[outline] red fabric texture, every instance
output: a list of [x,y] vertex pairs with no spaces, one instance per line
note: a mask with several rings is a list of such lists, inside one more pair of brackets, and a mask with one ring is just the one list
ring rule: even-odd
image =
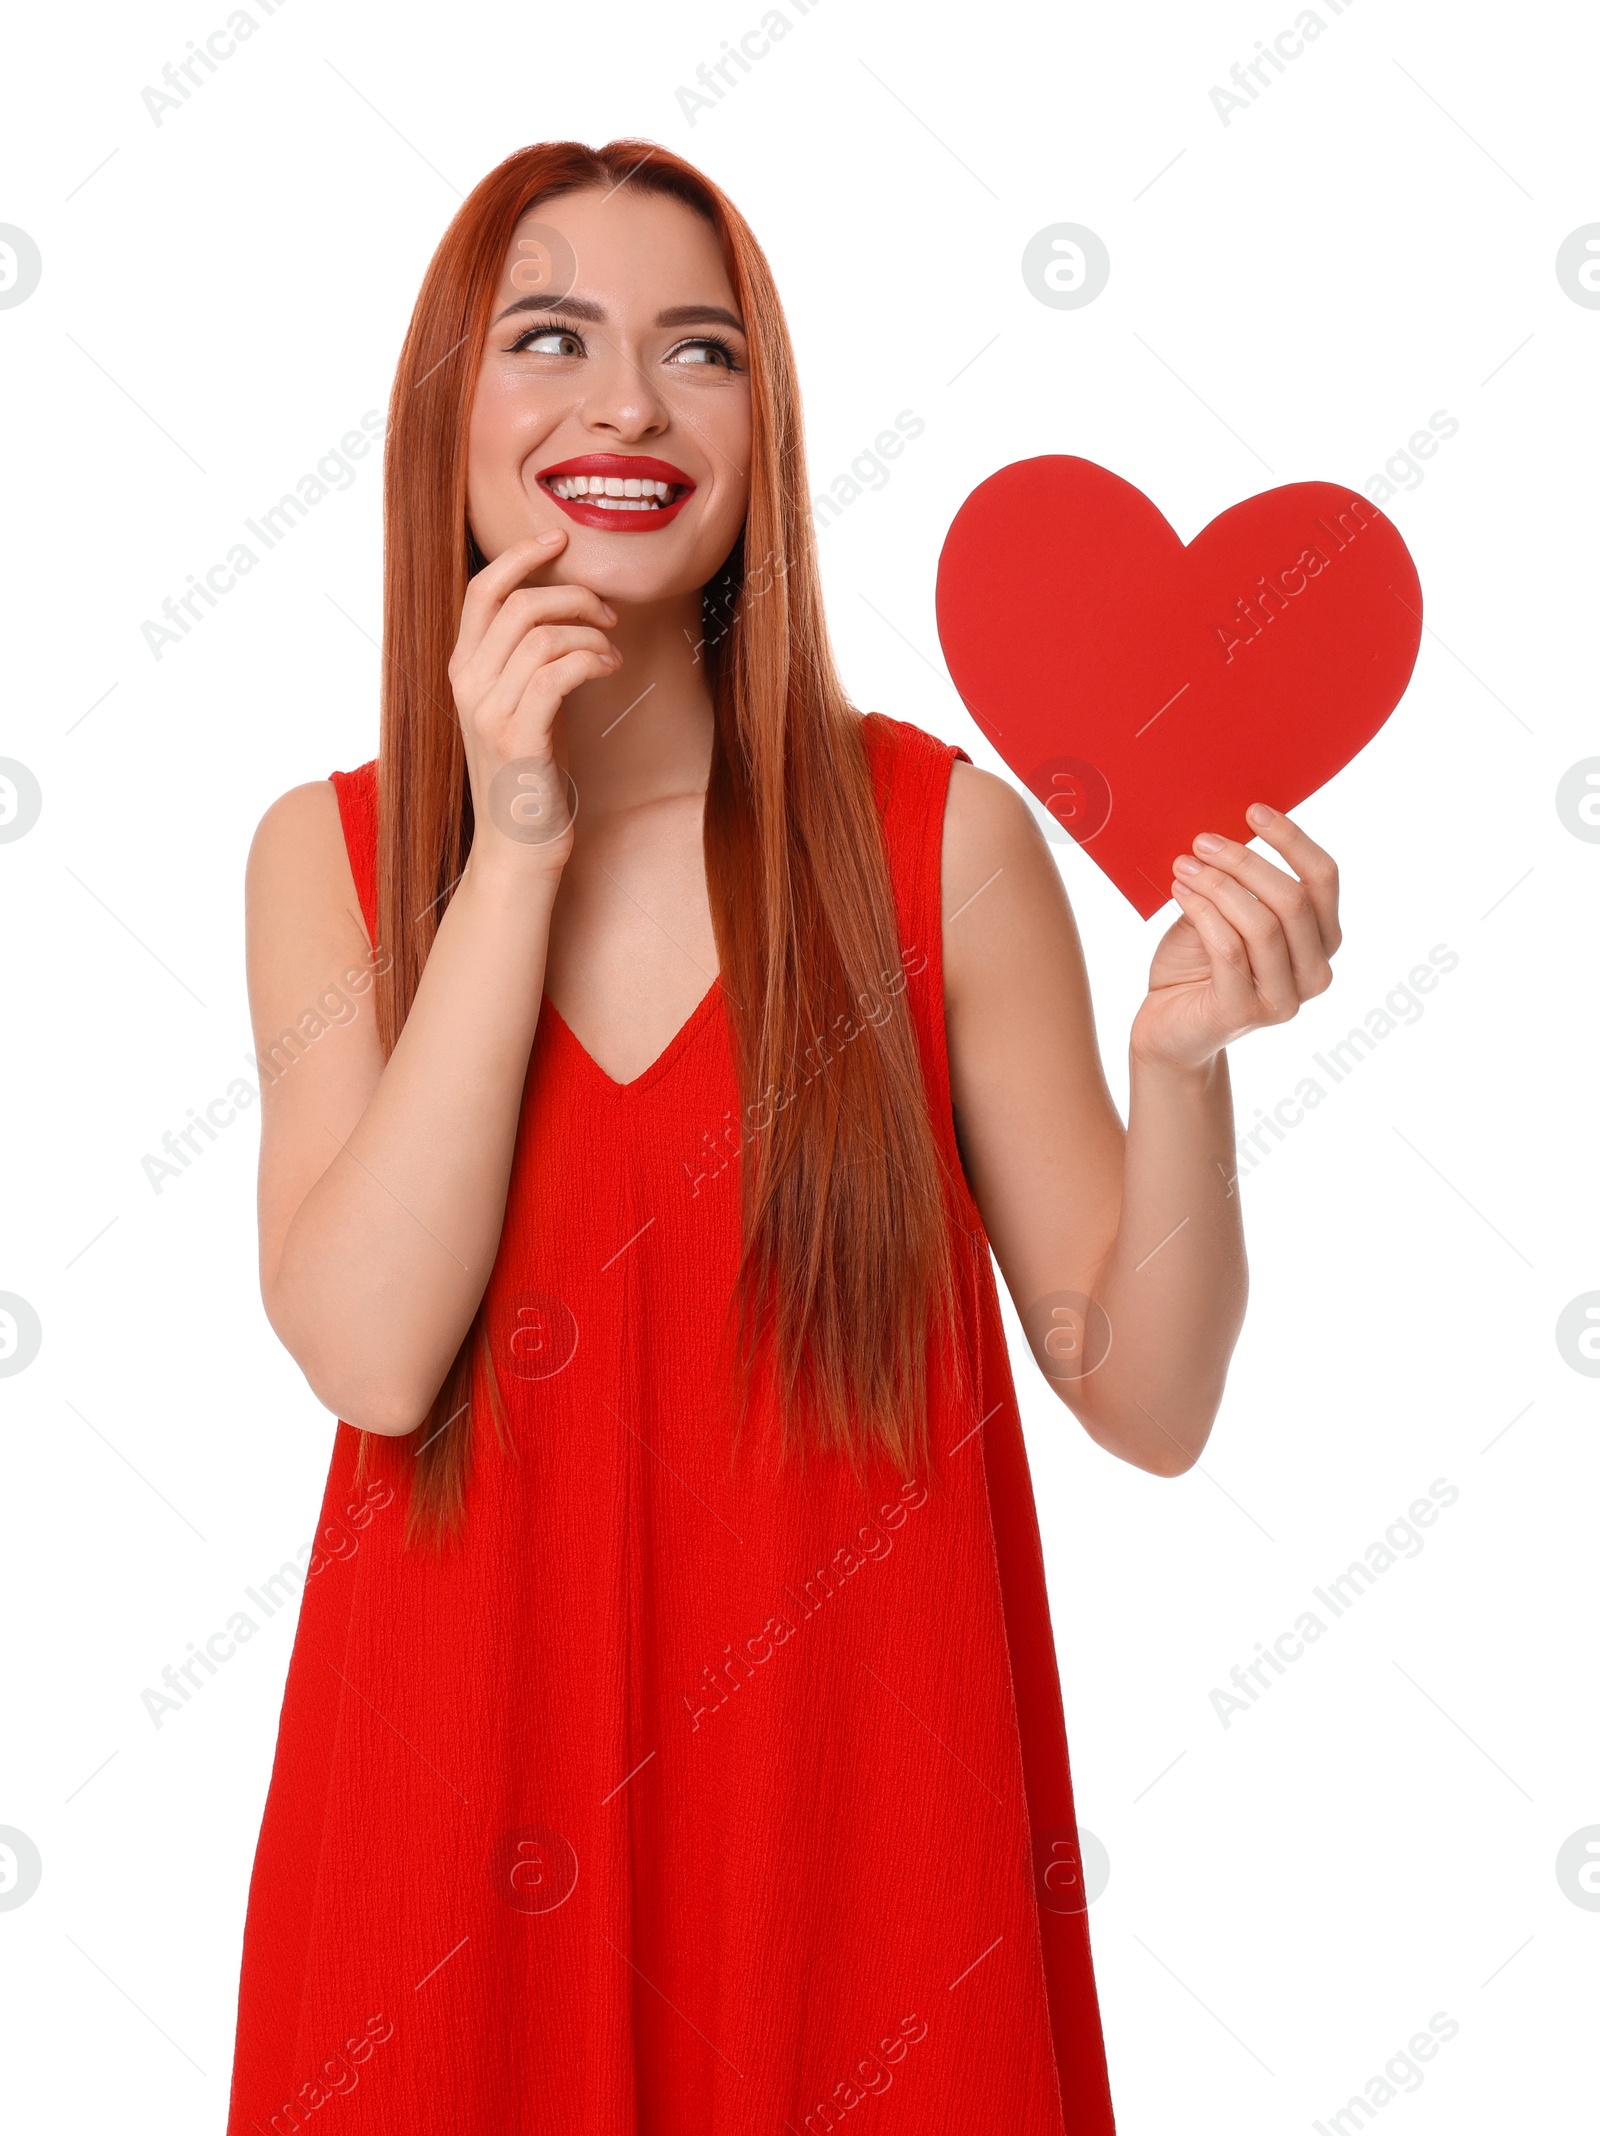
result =
[[[739,1253],[739,1097],[731,1028],[717,983],[655,1063],[625,1086],[605,1075],[546,1000],[532,1051],[487,1319],[510,1429],[504,1446],[485,1415],[475,1442],[464,1543],[441,1556],[401,1550],[412,1441],[374,1439],[356,1484],[357,1431],[340,1421],[300,1613],[245,1921],[229,2136],[355,2136],[449,2128],[484,2136],[819,2136],[836,2129],[958,2136],[1110,2136],[1114,2125],[1081,1884],[1065,1730],[1035,1508],[986,1236],[962,1174],[951,1113],[941,979],[940,847],[953,745],[875,713],[864,722],[890,858],[907,983],[934,1130],[951,1176],[970,1393],[933,1359],[928,1462],[914,1481],[813,1453],[780,1469],[771,1406],[756,1408],[734,1448],[714,1362]],[[368,933],[375,935],[376,763],[333,776]]]

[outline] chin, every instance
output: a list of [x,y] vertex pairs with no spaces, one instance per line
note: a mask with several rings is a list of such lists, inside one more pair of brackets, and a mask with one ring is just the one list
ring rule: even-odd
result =
[[580,583],[618,606],[644,607],[678,599],[698,591],[715,575],[716,565],[702,569],[696,560],[660,558],[656,560],[618,552],[634,546],[603,534],[587,542],[577,532],[550,569],[552,583]]

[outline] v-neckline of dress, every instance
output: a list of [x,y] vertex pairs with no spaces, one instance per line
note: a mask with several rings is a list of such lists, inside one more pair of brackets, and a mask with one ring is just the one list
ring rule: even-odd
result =
[[655,1081],[673,1065],[709,1018],[712,1006],[722,999],[722,979],[719,973],[661,1051],[632,1079],[622,1083],[607,1072],[583,1044],[547,992],[542,995],[542,1013],[548,1013],[553,1025],[586,1066],[591,1075],[608,1094],[618,1097],[634,1094]]

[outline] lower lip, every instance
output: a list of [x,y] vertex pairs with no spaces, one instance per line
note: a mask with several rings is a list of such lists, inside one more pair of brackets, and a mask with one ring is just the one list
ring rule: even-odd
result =
[[641,533],[659,530],[673,521],[696,494],[692,488],[673,502],[644,510],[616,510],[593,504],[586,498],[562,498],[547,487],[544,492],[572,519],[582,525],[616,533]]

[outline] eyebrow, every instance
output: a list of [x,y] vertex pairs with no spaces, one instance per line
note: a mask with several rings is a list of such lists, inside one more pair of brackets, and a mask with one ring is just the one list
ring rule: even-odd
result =
[[[520,298],[499,314],[491,324],[496,325],[513,314],[529,312],[563,311],[572,316],[595,323],[604,323],[606,315],[604,308],[593,300],[534,293]],[[655,324],[659,329],[694,324],[722,324],[744,334],[743,322],[732,312],[722,307],[706,304],[688,304],[664,309],[657,314]]]

